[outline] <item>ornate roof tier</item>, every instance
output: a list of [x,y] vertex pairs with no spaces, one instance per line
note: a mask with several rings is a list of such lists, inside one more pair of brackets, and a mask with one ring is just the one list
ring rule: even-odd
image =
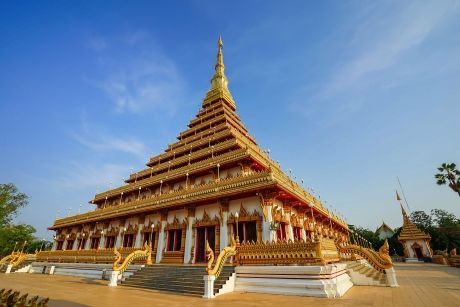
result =
[[421,230],[414,224],[411,222],[406,212],[402,206],[401,204],[401,208],[403,217],[403,227],[398,238],[399,241],[415,240],[418,239],[431,240],[431,236],[427,234]]

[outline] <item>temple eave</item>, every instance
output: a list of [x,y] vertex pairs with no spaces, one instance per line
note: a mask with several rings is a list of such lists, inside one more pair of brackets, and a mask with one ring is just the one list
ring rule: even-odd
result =
[[201,201],[214,200],[224,197],[229,197],[252,191],[254,195],[259,190],[276,186],[276,182],[272,178],[269,172],[263,172],[242,177],[243,180],[227,180],[229,184],[225,185],[225,179],[218,183],[203,187],[184,191],[181,193],[164,194],[158,197],[152,199],[135,201],[132,205],[120,205],[108,208],[92,211],[87,213],[61,219],[55,221],[54,225],[47,229],[53,230],[75,225],[103,220],[151,211],[157,211],[165,208],[182,207],[185,205],[193,203],[194,205]]

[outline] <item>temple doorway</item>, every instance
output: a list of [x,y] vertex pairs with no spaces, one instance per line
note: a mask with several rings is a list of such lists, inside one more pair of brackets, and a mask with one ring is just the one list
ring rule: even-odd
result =
[[210,226],[208,227],[197,227],[196,230],[196,240],[195,259],[195,263],[204,263],[207,261],[206,258],[206,240],[208,240],[211,249],[214,250],[215,248],[215,226]]
[[423,255],[422,251],[420,247],[414,247],[414,250],[418,259],[423,259]]

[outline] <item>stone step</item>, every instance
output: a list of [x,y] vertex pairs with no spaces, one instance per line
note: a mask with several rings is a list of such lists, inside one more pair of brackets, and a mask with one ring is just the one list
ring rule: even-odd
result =
[[[206,273],[204,266],[175,266],[154,265],[150,266],[146,266],[131,276],[126,278],[121,284],[124,286],[134,287],[187,294],[198,295],[203,295],[204,291],[204,282],[203,277]],[[234,272],[234,266],[225,266],[222,270],[221,275],[216,280],[214,284],[215,292],[219,291]]]
[[147,285],[135,285],[125,284],[127,285],[122,285],[128,287],[147,289],[165,292],[169,292],[187,295],[198,296],[202,296],[204,292],[203,288],[202,288],[198,291],[197,289],[196,291],[186,290],[171,289],[163,288],[154,288]]

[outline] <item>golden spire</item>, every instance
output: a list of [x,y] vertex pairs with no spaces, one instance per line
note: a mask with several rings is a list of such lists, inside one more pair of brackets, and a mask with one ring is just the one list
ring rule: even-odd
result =
[[224,72],[225,66],[224,67],[222,48],[223,50],[223,42],[221,37],[219,36],[218,42],[217,45],[218,49],[217,56],[217,61],[215,67],[215,73],[211,80],[211,86],[210,90],[217,89],[221,89],[229,91],[228,90],[228,81],[226,77]]
[[410,224],[410,220],[404,208],[403,207],[402,203],[400,202],[401,209],[402,211],[403,219],[403,223],[404,225],[408,223],[409,222]]
[[223,46],[223,42],[220,35],[217,44],[217,58],[215,66],[215,72],[211,80],[211,86],[204,100],[203,105],[206,105],[214,100],[219,98],[223,98],[234,108],[236,107],[232,96],[228,88],[228,80],[225,74],[225,66],[223,60],[223,51],[222,53]]

